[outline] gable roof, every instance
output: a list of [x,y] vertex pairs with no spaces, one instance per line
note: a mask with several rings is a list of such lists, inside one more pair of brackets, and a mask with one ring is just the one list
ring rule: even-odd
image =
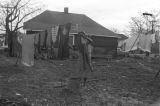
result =
[[[117,37],[118,35],[106,28],[96,22],[87,16],[83,14],[68,13],[52,11],[47,10],[37,16],[31,19],[24,23],[24,29],[29,30],[44,30],[44,28],[48,28],[54,25],[62,25],[67,23],[71,23],[73,25],[77,25],[78,23],[78,31],[84,31],[89,34],[102,36],[113,37]],[[70,32],[73,33],[77,33],[74,31]]]

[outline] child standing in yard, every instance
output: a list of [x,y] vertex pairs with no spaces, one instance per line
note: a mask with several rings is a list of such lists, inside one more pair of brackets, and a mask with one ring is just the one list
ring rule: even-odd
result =
[[91,58],[92,44],[91,46],[92,40],[86,36],[84,32],[79,32],[77,36],[76,35],[76,40],[78,51],[79,51],[78,54],[79,60],[78,58],[79,71],[81,75],[81,77],[84,81],[84,85],[87,79],[87,76],[89,72],[92,72]]
[[79,64],[80,68],[79,66],[79,71],[84,71],[84,72],[88,71],[92,71],[91,59],[92,45],[91,46],[92,40],[86,36],[84,32],[79,32],[77,36],[76,37],[76,41],[79,53]]
[[[71,77],[69,82],[68,87],[71,91],[78,92],[80,89],[80,85],[83,80],[83,85],[84,87],[87,80],[88,76],[92,71],[91,58],[92,44],[91,46],[92,40],[86,36],[84,32],[80,32],[76,35],[75,36],[75,44],[73,48],[72,48],[74,52],[77,56],[76,62],[75,60],[73,64],[75,72],[70,75]],[[76,70],[77,69],[79,70]]]

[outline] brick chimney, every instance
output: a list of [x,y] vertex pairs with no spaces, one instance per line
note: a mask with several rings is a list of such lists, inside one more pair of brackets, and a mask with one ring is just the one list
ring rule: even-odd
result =
[[64,13],[68,14],[68,7],[64,7]]

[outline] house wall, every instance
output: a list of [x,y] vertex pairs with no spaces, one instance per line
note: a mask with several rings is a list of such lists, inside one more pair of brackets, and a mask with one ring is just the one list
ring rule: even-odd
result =
[[[91,36],[91,38],[93,41],[93,56],[98,55],[106,55],[110,54],[114,56],[117,54],[118,39],[113,37],[96,36]],[[69,43],[70,45],[74,45],[75,40],[74,39],[75,34],[74,36],[74,34],[70,34],[69,37]],[[51,35],[51,29],[48,29],[48,35]],[[50,37],[47,37],[47,42],[51,41],[50,40]],[[34,33],[33,31],[32,33]]]
[[[118,40],[117,38],[110,37],[96,36],[91,36],[92,41],[93,39],[93,45],[92,43],[93,47],[92,56],[95,57],[99,55],[103,56],[104,54],[104,56],[107,55],[111,55],[116,56],[117,52]],[[73,45],[74,41],[75,43],[73,35],[70,35],[69,39],[69,43],[72,45]]]
[[118,40],[118,47],[121,51],[125,51],[126,40]]
[[117,53],[118,39],[113,37],[109,37],[97,36],[93,36],[91,37],[93,41],[93,47],[94,45],[93,52],[93,56],[96,55],[94,56],[99,55],[109,55],[116,56]]

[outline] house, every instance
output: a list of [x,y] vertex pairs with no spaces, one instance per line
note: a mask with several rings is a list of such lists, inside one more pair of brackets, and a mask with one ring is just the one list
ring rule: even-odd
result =
[[121,38],[118,38],[118,48],[123,51],[124,51],[124,48],[125,40],[129,38],[125,35],[123,34],[119,34],[117,35]]
[[122,41],[128,39],[128,37],[126,35],[122,34],[118,34],[118,37],[119,35],[118,41]]
[[94,48],[93,52],[94,54],[98,54],[100,53],[105,54],[109,53],[116,54],[117,47],[118,43],[118,35],[104,27],[93,20],[87,16],[83,14],[70,13],[68,12],[68,8],[64,8],[64,12],[51,11],[47,10],[35,17],[31,19],[24,23],[24,28],[28,34],[31,33],[35,33],[41,31],[48,30],[48,34],[52,34],[52,27],[54,27],[56,25],[62,25],[67,23],[71,23],[72,24],[70,34],[70,40],[74,46],[74,37],[77,33],[78,32],[83,31],[92,38],[94,43],[93,42]]

